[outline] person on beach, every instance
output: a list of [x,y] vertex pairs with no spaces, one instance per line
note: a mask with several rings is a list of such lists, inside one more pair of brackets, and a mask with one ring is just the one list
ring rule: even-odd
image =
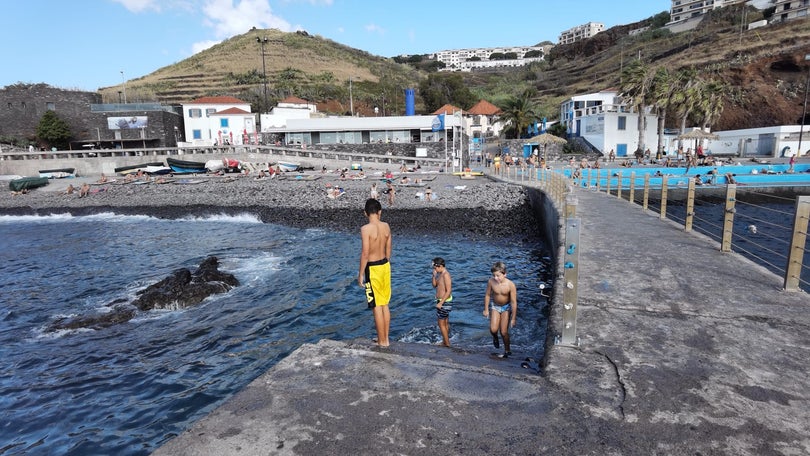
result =
[[504,348],[503,358],[511,355],[509,328],[516,326],[517,300],[516,285],[506,277],[506,265],[498,260],[491,268],[492,275],[488,281],[485,294],[483,316],[490,320],[490,331],[495,349],[500,347],[499,334],[503,340]]
[[85,182],[80,189],[79,198],[83,198],[84,197],[89,196],[90,189],[90,185],[89,184]]
[[453,299],[452,294],[452,279],[450,274],[446,268],[445,260],[440,257],[435,257],[432,262],[432,285],[436,290],[435,299],[435,303],[437,318],[437,323],[442,336],[442,346],[450,347],[449,334],[450,329],[449,320],[449,315],[452,309],[451,303]]
[[378,200],[379,196],[379,194],[377,188],[377,183],[372,183],[370,193],[370,198],[377,200]]
[[432,201],[432,190],[430,186],[427,186],[424,195],[425,196],[425,200],[428,202]]
[[372,309],[377,335],[376,343],[381,347],[388,347],[390,343],[389,339],[390,317],[389,303],[391,295],[391,280],[390,261],[392,250],[392,237],[389,225],[381,220],[382,207],[378,200],[369,197],[365,204],[364,212],[369,221],[361,229],[361,251],[358,278],[358,284],[365,289],[365,294],[368,308]]
[[390,179],[386,181],[386,189],[384,190],[384,194],[386,194],[388,198],[388,202],[389,206],[393,206],[394,205],[396,190],[393,185],[392,181]]

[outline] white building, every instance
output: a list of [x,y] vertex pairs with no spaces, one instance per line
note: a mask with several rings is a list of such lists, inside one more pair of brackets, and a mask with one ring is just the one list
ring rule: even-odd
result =
[[[440,71],[470,71],[474,69],[523,66],[535,61],[543,61],[546,50],[545,46],[524,46],[522,47],[503,47],[448,50],[439,51],[434,54],[434,58],[438,61],[444,63],[446,67]],[[505,54],[510,53],[515,53],[518,58],[514,59],[499,60],[497,59],[490,60],[490,56],[495,53]],[[525,57],[525,55],[532,51],[536,51],[540,52],[540,56],[534,57]]]
[[452,131],[461,125],[460,118],[449,113],[444,116],[444,130],[434,131],[434,123],[437,119],[437,115],[423,116],[341,117],[296,118],[286,119],[285,124],[281,126],[262,129],[262,133],[275,134],[283,139],[283,143],[287,145],[340,144],[397,143],[431,143],[444,141],[447,130]]
[[[787,157],[799,151],[799,134],[801,130],[801,125],[786,125],[778,126],[722,131],[714,131],[713,133],[719,136],[719,140],[713,140],[706,146],[707,152],[714,154],[738,156],[742,158],[768,158]],[[805,126],[802,135],[801,149],[805,152],[810,152],[810,127]]]
[[185,137],[188,145],[208,145],[229,143],[234,144],[243,144],[245,135],[254,135],[256,131],[254,114],[252,114],[250,104],[230,96],[215,96],[213,97],[204,97],[182,104],[185,130]]
[[795,19],[806,19],[810,13],[810,0],[775,0],[775,11],[771,22],[782,22]]
[[[596,93],[574,96],[560,104],[560,122],[567,126],[569,136],[582,138],[606,155],[613,149],[618,157],[631,156],[639,146],[638,141],[638,114],[623,102],[617,91],[611,89]],[[658,117],[653,114],[646,114],[647,120],[647,127],[644,139],[644,149],[650,149],[655,154],[658,142],[657,125]],[[668,151],[671,147],[671,142],[668,137],[664,145]]]
[[605,30],[605,27],[603,23],[589,22],[588,23],[580,25],[564,31],[559,35],[558,44],[570,44],[593,36]]

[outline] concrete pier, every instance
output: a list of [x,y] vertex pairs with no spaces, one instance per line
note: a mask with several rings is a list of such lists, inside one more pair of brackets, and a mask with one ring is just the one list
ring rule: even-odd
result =
[[[581,228],[577,326],[580,346],[550,346],[542,375],[518,353],[511,359],[492,358],[489,351],[395,343],[387,350],[373,348],[370,341],[326,342],[301,347],[216,410],[156,451],[155,455],[358,454],[401,454],[714,455],[810,455],[810,300],[806,294],[781,292],[782,279],[735,253],[720,253],[718,244],[699,234],[683,232],[682,228],[615,197],[582,189],[576,191]],[[560,298],[556,299],[549,332],[558,332]]]

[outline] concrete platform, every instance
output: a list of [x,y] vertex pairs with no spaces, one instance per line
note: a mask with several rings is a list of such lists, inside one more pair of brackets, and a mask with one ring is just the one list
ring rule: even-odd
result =
[[691,233],[625,201],[586,190],[577,190],[581,222],[578,331],[580,347],[550,346],[543,375],[522,366],[521,355],[505,360],[491,357],[489,352],[395,343],[387,350],[374,349],[368,341],[333,342],[303,346],[183,434],[165,444],[154,455],[359,454],[395,454],[724,455],[810,455],[810,301],[807,294],[782,292],[782,279],[739,255],[719,253],[719,246],[702,235]]

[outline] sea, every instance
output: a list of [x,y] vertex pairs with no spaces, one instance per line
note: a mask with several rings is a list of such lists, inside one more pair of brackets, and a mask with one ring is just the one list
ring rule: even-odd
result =
[[[303,344],[326,340],[370,339],[375,334],[371,313],[366,307],[363,290],[356,281],[359,258],[359,220],[355,233],[315,229],[299,229],[263,223],[251,214],[170,220],[149,217],[102,214],[90,216],[0,216],[0,455],[146,455],[199,420]],[[553,275],[549,248],[534,238],[517,234],[499,239],[466,239],[454,234],[398,235],[394,226],[392,265],[391,335],[394,341],[427,344],[439,343],[431,282],[431,260],[437,256],[445,258],[453,280],[454,309],[451,315],[451,344],[471,350],[493,351],[487,323],[482,314],[484,290],[494,261],[504,261],[519,293],[519,324],[511,330],[513,347],[542,359],[546,328],[547,303],[539,285],[550,286]],[[110,302],[135,299],[136,292],[181,268],[193,269],[210,254],[220,259],[220,270],[235,274],[241,285],[186,309],[141,312],[129,322],[98,330],[48,331],[48,325],[61,317],[94,315],[108,310]]]

